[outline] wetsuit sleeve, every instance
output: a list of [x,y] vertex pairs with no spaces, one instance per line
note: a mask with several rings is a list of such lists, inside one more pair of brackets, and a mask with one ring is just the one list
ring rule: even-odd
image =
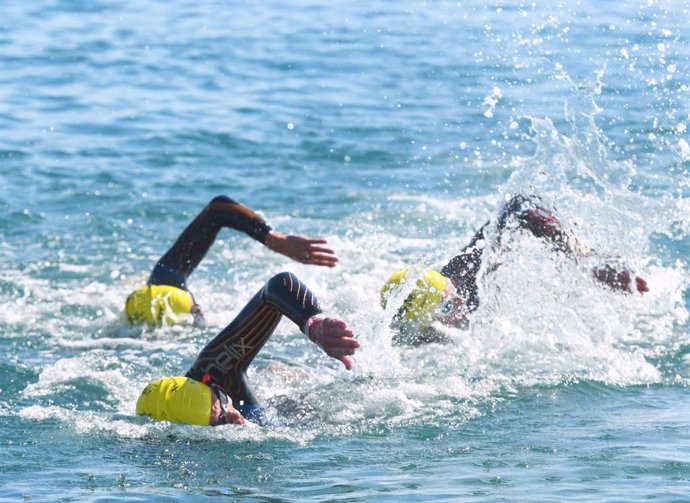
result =
[[232,399],[237,408],[258,406],[247,380],[246,371],[250,364],[273,333],[283,315],[287,316],[302,329],[309,318],[321,312],[318,300],[308,288],[293,274],[285,272],[274,276],[254,296],[231,323],[203,348],[187,374],[191,378],[201,381],[205,373],[221,386]]
[[475,235],[469,244],[456,256],[451,259],[441,270],[441,274],[451,279],[459,295],[464,298],[469,311],[473,311],[477,309],[479,304],[479,299],[477,282],[477,278],[481,265],[483,250],[483,246],[478,243],[484,239],[484,230],[488,224],[487,222]]
[[271,228],[261,216],[249,208],[233,200],[226,196],[218,196],[211,201],[208,209],[214,224],[220,227],[229,227],[244,232],[255,240],[265,243],[266,236]]
[[535,237],[544,239],[552,245],[555,250],[570,254],[574,253],[569,244],[569,237],[564,227],[553,211],[543,205],[538,197],[517,195],[507,202],[500,215],[498,221],[499,238],[501,233],[506,227],[509,219],[514,218],[520,227],[525,229],[532,233]]
[[173,245],[156,264],[148,280],[148,284],[162,284],[175,286],[187,290],[187,279],[205,256],[222,228],[227,227],[241,231],[258,241],[265,244],[266,237],[271,228],[257,213],[226,196],[217,196],[209,202],[199,215],[192,221],[177,239]]
[[263,298],[265,302],[286,316],[298,326],[302,332],[304,332],[308,319],[322,312],[318,300],[305,284],[300,281],[297,277],[290,273],[285,272],[275,276],[265,285],[263,292]]

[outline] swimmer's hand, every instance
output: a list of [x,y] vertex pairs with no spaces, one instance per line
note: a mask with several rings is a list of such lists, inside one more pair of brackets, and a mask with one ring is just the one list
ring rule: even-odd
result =
[[227,419],[226,424],[232,424],[245,425],[245,419],[237,409],[232,408],[232,410],[228,410],[226,415]]
[[[650,291],[646,280],[638,276],[634,276],[629,270],[619,270],[610,265],[606,265],[593,271],[595,278],[613,289],[632,293],[634,288],[641,294]],[[633,284],[633,277],[634,279],[634,287]]]
[[322,245],[328,242],[324,239],[314,239],[303,236],[295,235],[283,235],[271,229],[267,235],[265,241],[265,245],[271,250],[286,256],[300,263],[330,267],[335,267],[338,261],[338,259],[333,250]]
[[315,317],[310,319],[308,327],[308,333],[309,339],[317,345],[329,356],[342,362],[347,370],[351,370],[354,363],[351,358],[360,344],[345,321],[335,318],[325,318]]
[[637,291],[641,293],[642,294],[649,291],[649,288],[646,281],[642,278],[638,276],[635,279],[635,280]]
[[225,417],[225,420],[221,421],[222,408],[220,402],[214,393],[212,393],[212,405],[210,421],[210,426],[216,426],[222,424],[231,424],[244,425],[246,420],[236,408],[230,403],[227,404],[227,409]]

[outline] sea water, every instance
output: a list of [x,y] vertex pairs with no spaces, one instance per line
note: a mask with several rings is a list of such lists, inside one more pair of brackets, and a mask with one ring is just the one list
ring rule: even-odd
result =
[[[690,251],[690,75],[689,4],[683,0],[484,2],[409,1],[327,2],[162,1],[6,0],[0,3],[0,432],[0,498],[4,501],[690,501],[690,363],[688,274]],[[281,416],[282,427],[201,427],[152,422],[133,413],[139,391],[151,379],[185,372],[203,344],[224,327],[273,273],[292,270],[315,290],[326,313],[348,320],[362,344],[351,373],[321,352],[285,320],[249,370],[255,392]],[[467,330],[446,329],[453,344],[410,348],[392,346],[389,325],[395,308],[381,309],[378,291],[391,273],[406,265],[416,271],[443,266],[510,195],[537,194],[596,256],[576,263],[519,231],[500,241],[490,234],[480,289],[482,301]],[[209,200],[223,193],[259,211],[278,231],[326,238],[341,260],[333,270],[294,263],[235,231],[224,231],[189,282],[207,316],[206,328],[129,328],[122,313],[125,296],[144,282],[154,263]],[[588,270],[606,257],[623,261],[649,282],[649,293],[617,294],[594,282]]]

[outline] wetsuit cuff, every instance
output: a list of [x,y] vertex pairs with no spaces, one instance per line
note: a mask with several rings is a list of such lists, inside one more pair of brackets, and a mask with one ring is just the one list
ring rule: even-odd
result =
[[267,234],[273,229],[270,225],[264,223],[259,227],[256,228],[251,235],[255,239],[261,243],[265,245],[266,241]]

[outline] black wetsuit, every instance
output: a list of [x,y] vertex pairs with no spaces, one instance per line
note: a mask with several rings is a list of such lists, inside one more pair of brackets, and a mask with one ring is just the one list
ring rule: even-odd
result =
[[187,279],[202,260],[214,242],[220,230],[225,227],[231,228],[244,232],[255,240],[264,243],[267,235],[271,228],[260,216],[250,209],[225,196],[218,196],[213,199],[187,227],[168,251],[157,262],[147,282],[148,285],[168,285],[187,290]]
[[[555,249],[570,254],[571,250],[568,244],[568,236],[561,224],[552,211],[541,205],[538,198],[519,195],[513,197],[502,209],[497,222],[497,244],[500,244],[501,233],[514,221],[517,227],[528,230],[536,237],[543,238],[552,243]],[[469,312],[475,311],[479,306],[478,286],[477,281],[481,263],[484,246],[484,232],[491,222],[487,222],[479,229],[470,242],[459,254],[451,259],[439,272],[445,276],[451,279],[459,295],[465,298]]]
[[[553,244],[554,249],[570,254],[571,250],[568,241],[568,236],[554,213],[541,204],[538,198],[519,195],[508,201],[502,209],[497,222],[497,244],[500,244],[501,233],[508,228],[522,228],[531,232],[534,236],[545,239]],[[464,298],[468,312],[474,312],[479,307],[478,277],[481,266],[484,247],[485,231],[491,223],[487,221],[476,233],[467,245],[441,269],[440,273],[451,279],[459,296]],[[400,321],[401,317],[395,316],[396,332],[393,337],[393,342],[397,344],[412,345],[434,342],[448,342],[449,338],[430,326],[413,326]],[[463,328],[469,326],[466,319]]]
[[272,277],[255,295],[231,323],[202,349],[186,376],[199,381],[205,381],[205,376],[209,376],[211,380],[223,388],[243,417],[264,424],[265,419],[247,381],[246,372],[251,362],[273,333],[283,315],[288,317],[303,331],[309,318],[322,312],[318,301],[311,291],[294,275],[286,271]]
[[[518,195],[510,199],[503,207],[496,223],[497,236],[494,246],[499,246],[503,232],[509,229],[521,228],[546,241],[554,251],[561,252],[574,259],[578,259],[581,252],[576,252],[570,237],[559,220],[552,211],[542,204],[538,197]],[[484,234],[490,222],[486,222],[478,231],[467,246],[441,269],[440,273],[451,279],[459,295],[464,298],[468,312],[473,312],[478,308],[480,300],[478,293],[478,276],[482,262]],[[596,280],[615,290],[630,292],[634,275],[618,257],[600,256],[596,256],[600,264],[592,268],[591,272]],[[398,329],[393,338],[394,342],[399,344],[414,345],[431,342],[447,342],[448,338],[431,326],[419,327],[409,327],[399,324]],[[465,317],[464,327],[468,327],[468,321]],[[587,252],[592,256],[592,250]]]
[[[290,273],[281,273],[271,278],[248,303],[232,322],[204,347],[186,375],[196,380],[206,382],[206,376],[224,390],[235,406],[245,418],[262,423],[266,421],[246,379],[247,368],[272,334],[284,314],[302,329],[309,318],[321,312],[319,303],[312,293],[300,280]],[[218,196],[211,200],[187,227],[172,246],[156,264],[148,280],[148,285],[168,285],[187,290],[187,280],[211,247],[221,229],[227,227],[242,231],[254,239],[264,244],[271,227],[254,211],[225,196]]]

